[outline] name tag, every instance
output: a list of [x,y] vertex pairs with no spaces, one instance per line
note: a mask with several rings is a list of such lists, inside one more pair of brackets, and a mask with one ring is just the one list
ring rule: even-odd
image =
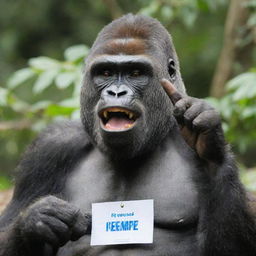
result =
[[140,244],[153,243],[154,212],[153,207],[153,202],[152,198],[147,200],[123,201],[114,202],[94,203],[92,205],[92,221],[91,244],[92,246],[97,245],[126,244]]

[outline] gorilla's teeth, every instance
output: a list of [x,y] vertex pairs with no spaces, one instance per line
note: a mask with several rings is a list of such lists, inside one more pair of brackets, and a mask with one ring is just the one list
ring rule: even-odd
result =
[[108,129],[110,129],[112,127],[108,124],[107,124],[104,126]]
[[113,112],[123,112],[125,111],[118,108],[113,108],[108,111]]
[[135,114],[134,113],[130,111],[125,109],[119,108],[113,107],[115,108],[109,108],[104,110],[101,115],[106,119],[108,119],[110,114],[113,113],[123,113],[128,116],[126,117],[130,119],[131,119],[131,120],[135,118]]

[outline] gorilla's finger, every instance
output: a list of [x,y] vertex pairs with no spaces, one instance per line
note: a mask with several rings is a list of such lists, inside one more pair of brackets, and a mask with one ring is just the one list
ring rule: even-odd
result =
[[54,247],[59,247],[60,243],[59,239],[58,238],[54,232],[52,231],[50,227],[41,221],[37,223],[36,228],[36,234],[33,235],[37,235],[35,236],[40,237],[44,242],[48,243]]
[[174,105],[176,104],[176,102],[180,100],[181,98],[182,100],[182,96],[173,85],[171,82],[164,78],[160,80],[160,82],[164,89],[167,94],[171,100]]
[[190,108],[192,103],[191,102],[191,98],[189,97],[185,97],[178,101],[175,105],[174,111],[174,115],[177,117],[179,116],[183,116],[187,110],[188,109]]
[[68,226],[58,219],[54,217],[48,216],[42,216],[42,218],[41,218],[43,222],[44,223],[49,227],[50,227],[53,233],[58,237],[60,246],[63,246],[69,239],[70,241],[70,234]]
[[207,110],[210,110],[210,107],[208,105],[204,104],[204,102],[200,100],[198,100],[187,109],[186,110],[184,114],[184,121],[185,125],[186,125],[192,129],[193,129],[193,121],[196,117],[202,113]]
[[40,211],[42,214],[54,217],[60,220],[69,226],[71,226],[74,224],[76,216],[80,210],[65,201],[52,196],[49,196],[39,202],[41,205],[45,205]]
[[220,116],[218,112],[214,110],[208,110],[199,114],[193,121],[193,127],[194,127],[200,132],[212,129],[220,124]]
[[91,216],[86,214],[83,214],[80,212],[76,219],[76,221],[72,229],[72,232],[70,240],[73,241],[77,240],[84,235],[88,233],[88,228],[91,228]]

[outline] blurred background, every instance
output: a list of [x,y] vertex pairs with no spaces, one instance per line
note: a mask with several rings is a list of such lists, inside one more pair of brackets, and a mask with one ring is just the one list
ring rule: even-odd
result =
[[220,111],[223,119],[223,126],[227,140],[231,144],[241,171],[242,180],[249,190],[256,191],[256,49],[256,0],[135,0],[131,1],[123,0],[20,0],[12,1],[0,0],[0,162],[0,192],[12,188],[15,167],[18,163],[26,147],[48,123],[65,118],[79,118],[79,94],[81,83],[81,71],[83,67],[84,59],[97,34],[106,24],[126,13],[139,13],[154,17],[161,21],[172,35],[180,61],[182,74],[189,95],[206,99]]

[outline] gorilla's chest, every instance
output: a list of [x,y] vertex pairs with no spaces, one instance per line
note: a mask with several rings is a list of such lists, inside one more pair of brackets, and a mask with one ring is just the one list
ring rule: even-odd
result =
[[97,202],[122,201],[127,200],[154,199],[154,205],[155,223],[166,226],[185,221],[189,222],[195,219],[198,214],[198,195],[197,186],[194,180],[199,172],[196,168],[196,162],[188,159],[192,158],[181,154],[176,149],[171,145],[164,149],[159,149],[149,158],[137,165],[132,163],[130,167],[125,166],[115,167],[96,149],[90,152],[76,168],[73,172],[67,184],[67,194],[71,202],[80,208],[84,212],[91,213],[91,204]]

